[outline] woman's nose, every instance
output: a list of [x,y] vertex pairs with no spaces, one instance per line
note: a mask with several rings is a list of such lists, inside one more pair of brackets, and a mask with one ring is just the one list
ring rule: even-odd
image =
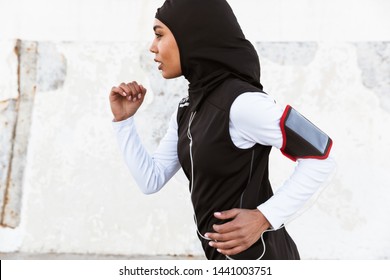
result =
[[155,45],[155,42],[153,41],[149,49],[149,51],[153,53],[157,53],[157,49]]

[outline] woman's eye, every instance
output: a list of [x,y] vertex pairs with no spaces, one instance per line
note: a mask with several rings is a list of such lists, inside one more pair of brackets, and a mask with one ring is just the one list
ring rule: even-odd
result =
[[162,35],[157,33],[155,33],[156,38],[158,38],[162,37]]

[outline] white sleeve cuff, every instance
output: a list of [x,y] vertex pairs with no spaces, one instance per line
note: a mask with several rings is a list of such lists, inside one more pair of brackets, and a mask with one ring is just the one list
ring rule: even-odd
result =
[[126,126],[133,126],[134,124],[134,118],[133,116],[121,121],[115,121],[113,118],[112,122],[112,125],[114,129],[116,132],[122,128]]

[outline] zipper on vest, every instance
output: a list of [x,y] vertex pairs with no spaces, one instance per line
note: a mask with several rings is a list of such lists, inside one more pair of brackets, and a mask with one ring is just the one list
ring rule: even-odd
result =
[[[195,117],[196,113],[196,111],[192,112],[191,111],[187,132],[187,136],[190,141],[189,146],[190,157],[191,167],[191,186],[190,190],[191,204],[192,202],[192,195],[194,187],[194,166],[192,149],[193,145],[193,140],[191,132],[191,125]],[[213,240],[209,238],[200,233],[197,222],[194,205],[192,203],[194,215],[193,213],[193,215],[198,235],[201,237],[206,240],[211,240],[209,241]]]
[[196,110],[195,112],[191,112],[191,113],[188,126],[187,132],[187,136],[190,141],[189,145],[191,168],[191,187],[190,192],[192,196],[193,186],[194,186],[193,181],[194,181],[193,178],[194,173],[193,164],[193,160],[192,149],[193,141],[191,131],[191,125],[196,114]]

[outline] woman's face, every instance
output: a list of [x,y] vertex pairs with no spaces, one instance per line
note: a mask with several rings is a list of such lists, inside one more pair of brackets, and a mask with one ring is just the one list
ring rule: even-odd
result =
[[181,76],[182,74],[179,49],[177,45],[176,41],[172,33],[167,26],[157,19],[155,19],[153,28],[155,33],[155,38],[150,48],[150,51],[155,54],[155,62],[159,63],[158,69],[162,71],[162,76],[167,79],[175,78]]

